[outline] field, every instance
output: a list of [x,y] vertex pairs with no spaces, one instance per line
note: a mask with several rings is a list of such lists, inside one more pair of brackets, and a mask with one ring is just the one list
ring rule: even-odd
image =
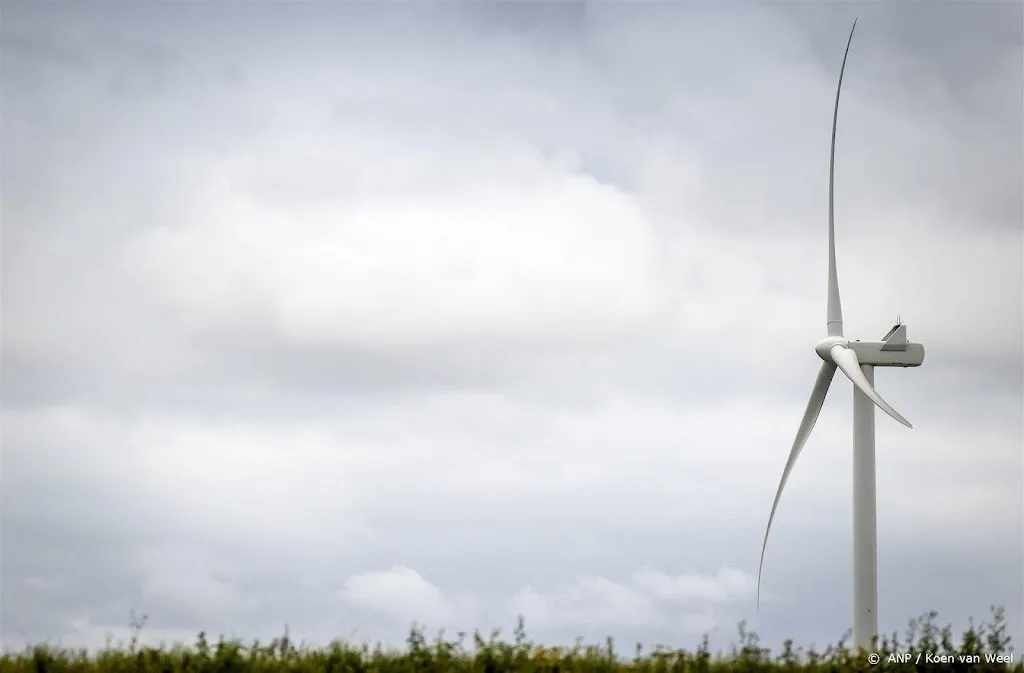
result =
[[339,641],[318,649],[294,643],[286,635],[266,644],[248,644],[218,639],[213,643],[201,632],[194,644],[157,648],[140,646],[137,641],[143,622],[135,624],[135,635],[130,642],[110,645],[98,652],[64,650],[47,646],[30,647],[20,652],[7,652],[0,659],[0,673],[44,673],[117,671],[125,673],[229,672],[238,673],[330,672],[343,673],[611,673],[663,673],[749,671],[771,672],[822,671],[955,671],[1024,673],[1024,664],[1013,651],[1002,608],[993,608],[989,620],[972,625],[956,638],[950,627],[938,627],[935,612],[911,620],[906,632],[881,638],[877,648],[878,664],[873,663],[868,652],[854,652],[844,640],[820,651],[795,647],[790,641],[776,654],[760,646],[758,637],[739,624],[738,641],[728,652],[711,652],[706,642],[694,652],[656,647],[648,651],[638,644],[629,655],[617,652],[611,639],[600,645],[577,644],[568,648],[547,647],[528,640],[522,619],[509,641],[494,632],[486,639],[479,634],[452,640],[441,635],[430,640],[414,626],[403,651],[386,651],[380,647],[352,646]]

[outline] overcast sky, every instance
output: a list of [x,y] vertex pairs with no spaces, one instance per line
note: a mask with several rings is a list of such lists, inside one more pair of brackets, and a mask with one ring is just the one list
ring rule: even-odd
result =
[[755,576],[768,509],[820,363],[812,348],[825,331],[828,144],[836,78],[850,22],[860,16],[844,81],[836,165],[838,265],[848,337],[878,340],[900,315],[928,352],[923,368],[876,372],[878,391],[916,426],[911,431],[877,414],[880,626],[888,633],[929,609],[959,627],[1003,603],[1015,635],[1024,631],[1024,288],[1021,4],[447,4],[10,3],[3,20],[3,445],[2,634],[5,647],[38,640],[92,646],[125,632],[130,611],[149,615],[148,639],[192,638],[199,629],[249,638],[282,633],[319,643],[337,636],[401,641],[414,619],[434,630],[511,629],[521,613],[532,637],[553,643],[581,636],[693,647],[706,630],[724,647],[742,618],[768,642],[833,643],[851,626],[851,385],[839,377],[782,500],[768,547],[760,613],[754,607]]

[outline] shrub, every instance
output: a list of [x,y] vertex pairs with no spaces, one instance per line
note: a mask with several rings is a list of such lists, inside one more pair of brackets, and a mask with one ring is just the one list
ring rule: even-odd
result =
[[775,656],[742,622],[739,626],[739,642],[727,653],[711,654],[707,636],[695,652],[658,647],[645,654],[638,644],[631,659],[617,654],[610,638],[602,645],[586,645],[580,641],[570,648],[542,646],[527,639],[522,618],[516,628],[512,642],[500,640],[497,630],[486,639],[474,633],[471,648],[464,647],[465,633],[454,640],[445,639],[443,632],[431,642],[414,624],[403,651],[387,651],[381,647],[358,646],[336,641],[321,649],[295,644],[287,634],[265,645],[257,642],[248,645],[221,637],[212,645],[202,632],[192,646],[139,647],[138,632],[144,622],[134,622],[134,634],[129,643],[92,652],[36,645],[0,656],[0,673],[485,673],[764,673],[901,671],[995,673],[1024,673],[1024,665],[1013,651],[1003,609],[993,607],[990,621],[976,625],[973,620],[956,645],[951,627],[936,627],[937,613],[929,613],[911,621],[902,641],[897,633],[880,638],[876,646],[877,663],[871,663],[868,652],[854,650],[846,644],[846,637],[823,651],[797,649],[789,639]]

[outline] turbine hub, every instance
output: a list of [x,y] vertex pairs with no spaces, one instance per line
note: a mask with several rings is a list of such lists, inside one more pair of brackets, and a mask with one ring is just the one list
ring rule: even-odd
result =
[[815,351],[821,359],[827,362],[831,362],[832,358],[830,352],[834,346],[839,345],[847,347],[849,342],[846,338],[839,336],[831,336],[821,339],[815,347]]

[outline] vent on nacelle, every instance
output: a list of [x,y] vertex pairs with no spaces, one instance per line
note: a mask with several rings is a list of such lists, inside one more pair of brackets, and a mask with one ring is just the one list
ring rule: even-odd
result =
[[890,329],[883,339],[884,344],[881,348],[882,351],[906,350],[908,341],[906,330],[906,325],[899,322]]

